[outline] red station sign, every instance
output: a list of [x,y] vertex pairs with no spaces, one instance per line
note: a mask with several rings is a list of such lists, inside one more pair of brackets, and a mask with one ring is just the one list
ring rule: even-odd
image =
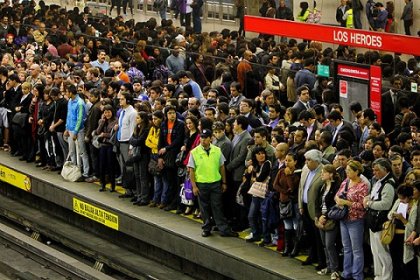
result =
[[347,65],[340,64],[338,65],[337,74],[339,75],[353,78],[360,79],[369,80],[369,69],[364,69],[364,68]]
[[386,51],[415,55],[420,57],[420,38],[418,37],[380,32],[376,32],[356,29],[351,29],[318,24],[313,24],[284,20],[251,16],[244,16],[244,26],[246,31],[296,38],[325,42],[342,45]]

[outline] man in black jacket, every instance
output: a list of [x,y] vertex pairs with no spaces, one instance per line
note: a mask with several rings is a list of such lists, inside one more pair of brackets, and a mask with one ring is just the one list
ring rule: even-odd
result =
[[173,179],[177,177],[176,173],[177,169],[175,163],[176,156],[179,153],[184,141],[185,131],[184,122],[176,118],[176,107],[168,105],[164,110],[166,117],[161,126],[161,131],[159,139],[158,149],[159,159],[158,164],[162,167],[163,191],[161,204],[158,207],[167,211],[176,209],[178,200],[176,189],[177,181]]
[[349,8],[347,4],[347,0],[341,0],[341,4],[338,8],[337,6],[336,15],[336,21],[341,24],[339,25],[342,27],[346,27],[346,20],[343,19],[343,16],[345,13]]
[[355,141],[356,137],[354,129],[351,123],[347,121],[343,120],[343,118],[339,111],[333,110],[327,117],[330,122],[330,123],[333,128],[333,133],[332,131],[333,136],[332,145],[333,146],[335,147],[340,134],[346,134],[351,139],[346,139],[350,143],[347,143],[351,146],[354,141]]

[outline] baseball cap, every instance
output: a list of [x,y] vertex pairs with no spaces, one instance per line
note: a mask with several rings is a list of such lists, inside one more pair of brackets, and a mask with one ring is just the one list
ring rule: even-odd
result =
[[210,129],[205,129],[200,133],[200,137],[202,138],[206,138],[211,137],[213,133],[212,132]]

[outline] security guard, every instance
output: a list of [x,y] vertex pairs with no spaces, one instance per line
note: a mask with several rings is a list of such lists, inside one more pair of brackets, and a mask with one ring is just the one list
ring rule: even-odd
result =
[[237,233],[232,231],[228,226],[227,221],[223,214],[222,203],[222,193],[227,189],[224,163],[225,159],[221,151],[218,147],[211,144],[212,131],[208,129],[204,129],[200,134],[200,145],[193,149],[191,152],[188,164],[190,178],[194,193],[198,198],[201,214],[204,222],[202,236],[207,237],[211,235],[211,214],[220,232],[220,235],[224,237],[238,237]]

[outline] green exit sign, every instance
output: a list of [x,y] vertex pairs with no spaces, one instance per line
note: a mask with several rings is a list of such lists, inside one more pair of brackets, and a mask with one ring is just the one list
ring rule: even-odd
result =
[[325,65],[318,65],[317,68],[317,74],[318,76],[329,77],[330,75],[329,66]]

